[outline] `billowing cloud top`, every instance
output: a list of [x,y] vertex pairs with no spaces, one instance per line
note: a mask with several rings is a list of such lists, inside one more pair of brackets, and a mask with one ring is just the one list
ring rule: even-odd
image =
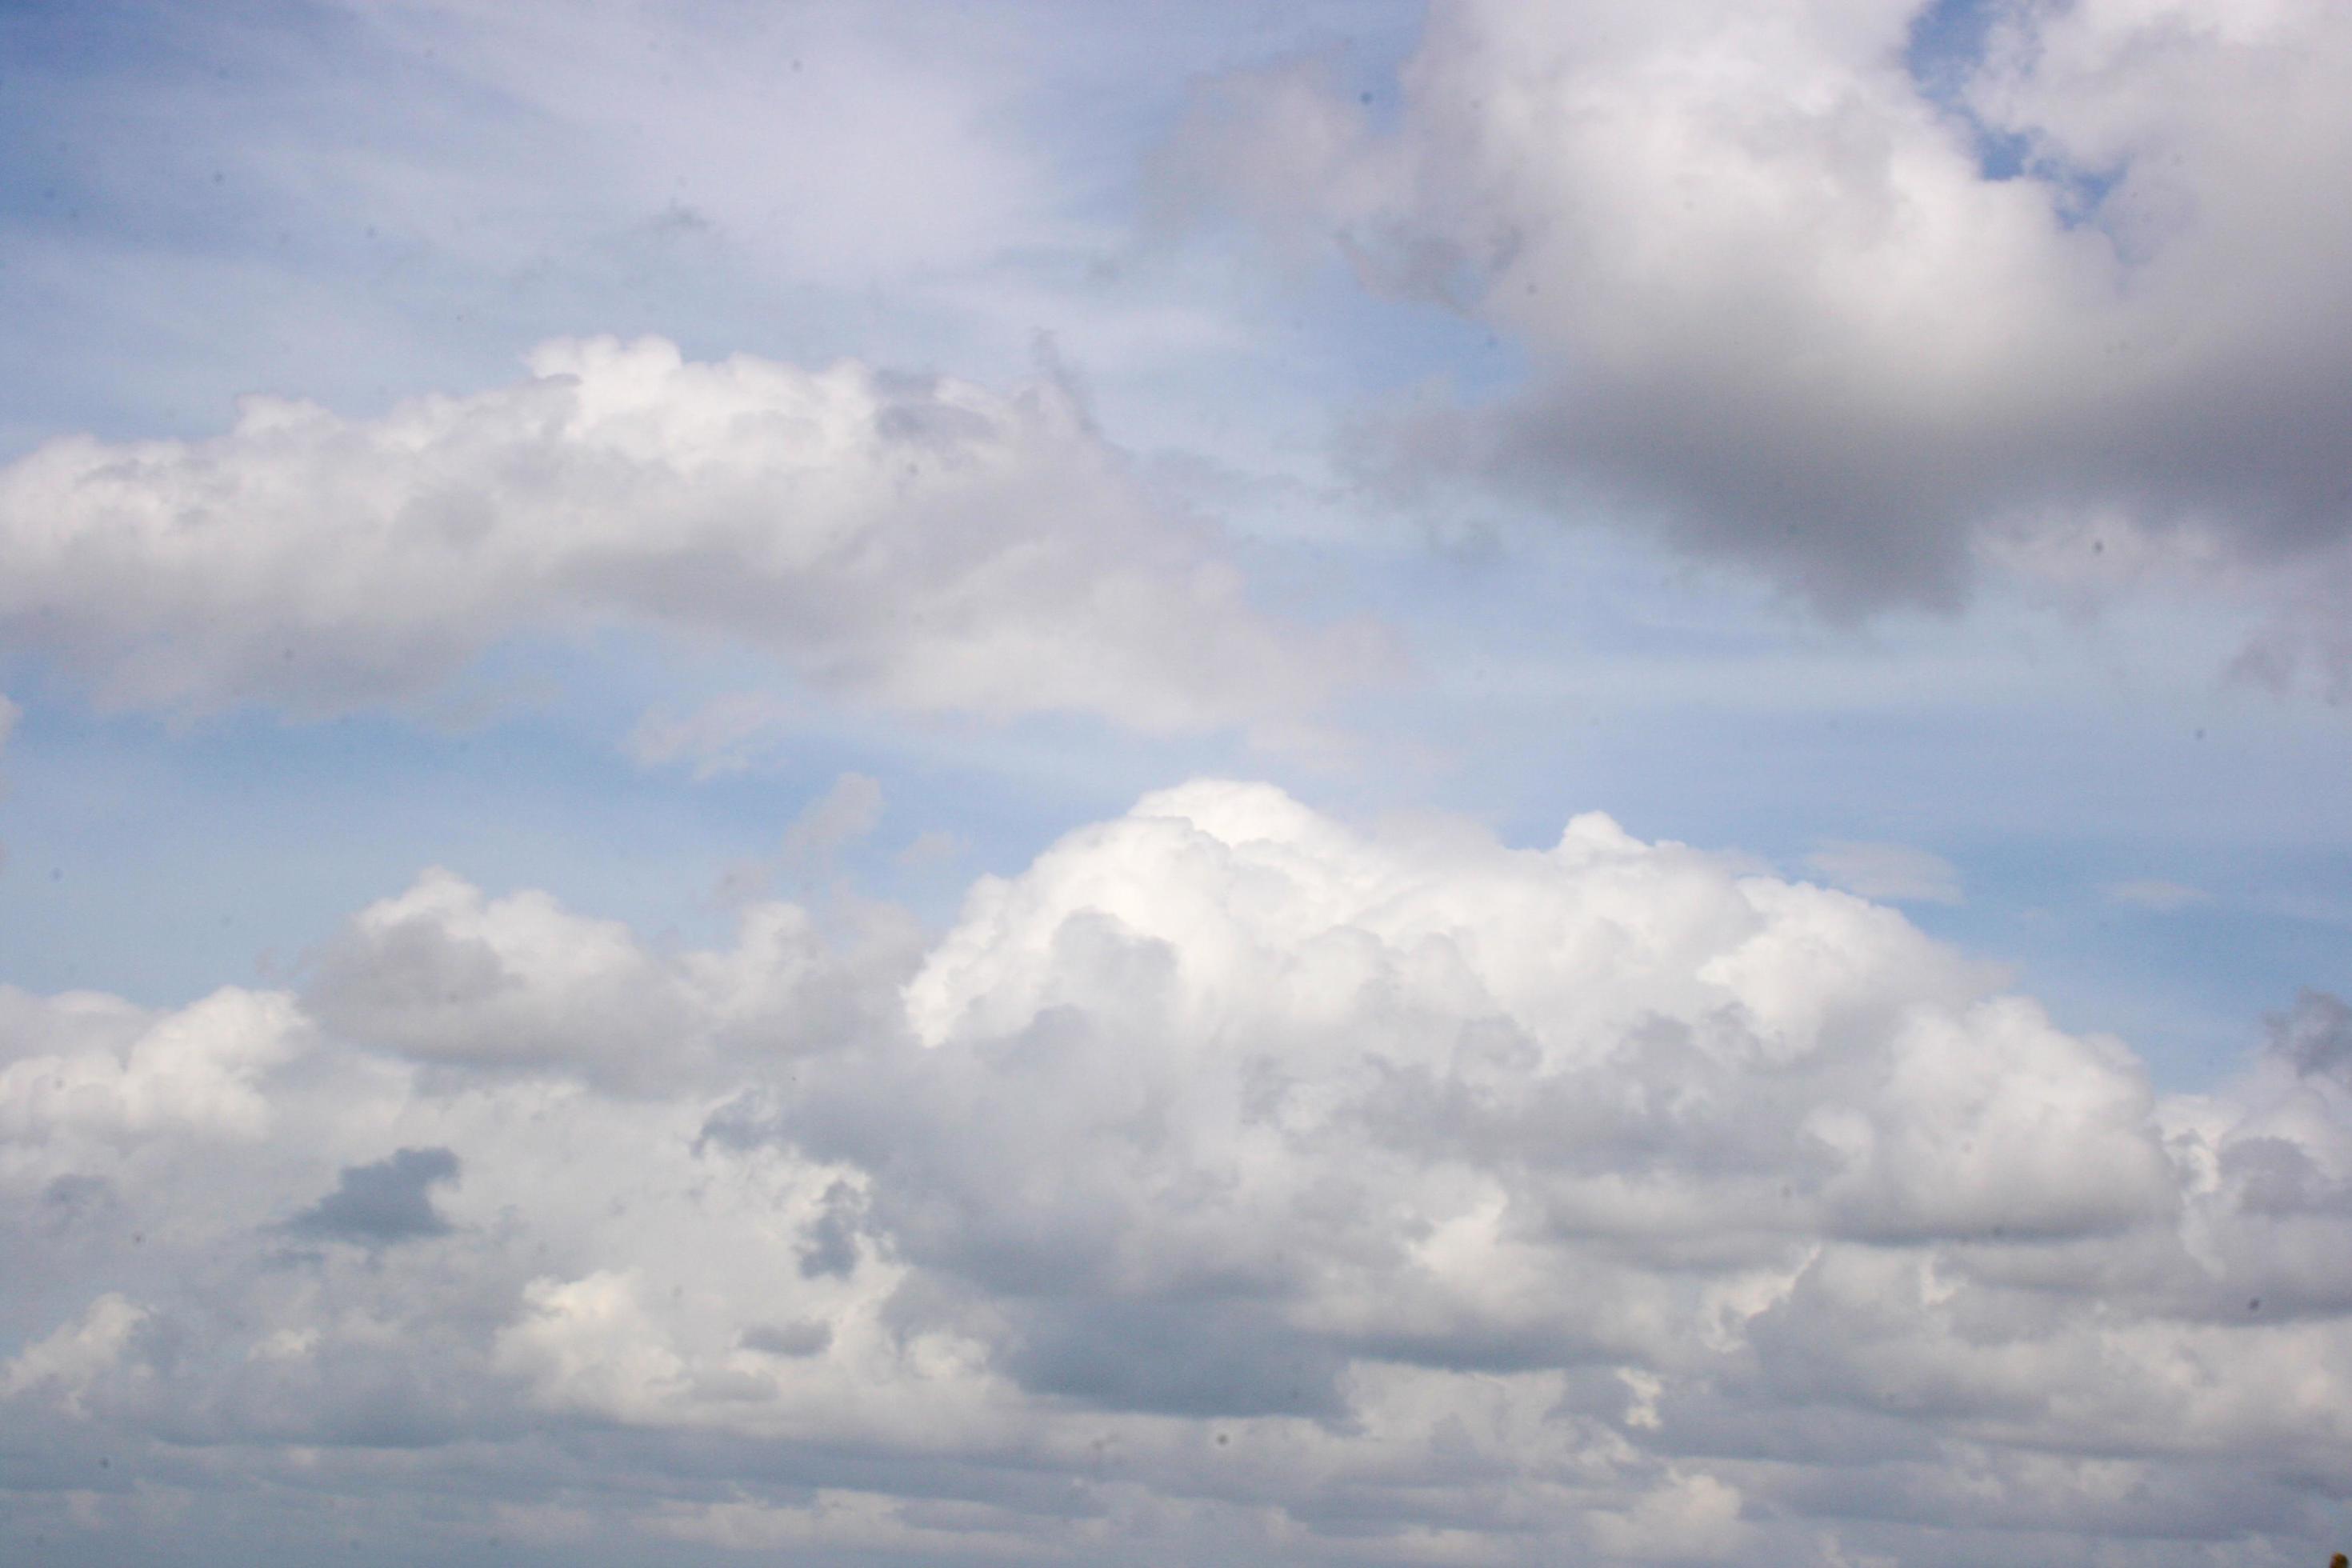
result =
[[[762,1550],[779,1559],[1105,1560],[1149,1539],[1156,1561],[1965,1563],[2128,1538],[2139,1562],[2300,1560],[2352,1475],[2352,1088],[2336,1069],[2340,1002],[2308,999],[2235,1089],[2159,1101],[2119,1044],[2074,1037],[1888,910],[1579,816],[1551,847],[1517,849],[1444,820],[1366,836],[1263,785],[1207,782],[1160,794],[971,890],[956,928],[934,942],[863,905],[837,930],[782,904],[751,910],[733,951],[678,953],[529,893],[491,899],[445,872],[356,917],[302,996],[230,992],[162,1016],[97,996],[0,994],[0,1212],[28,1286],[7,1297],[5,1446],[11,1473],[60,1478],[30,1503],[91,1542],[168,1505],[201,1544],[254,1509],[287,1541],[381,1509],[444,1557],[499,1539],[592,1562]],[[220,1488],[226,1467],[299,1488]]]
[[261,700],[312,713],[418,698],[503,637],[641,625],[765,650],[814,686],[919,711],[1083,712],[1159,733],[1297,717],[1340,680],[1381,663],[1384,646],[1364,628],[1320,636],[1283,629],[1253,611],[1213,529],[1157,509],[1066,393],[1050,377],[1007,395],[956,380],[896,376],[847,361],[818,373],[749,357],[695,364],[665,342],[595,340],[542,345],[525,382],[469,396],[420,398],[372,421],[345,420],[314,405],[250,398],[230,434],[201,443],[58,440],[0,472],[0,637],[54,658],[109,703],[196,711]]

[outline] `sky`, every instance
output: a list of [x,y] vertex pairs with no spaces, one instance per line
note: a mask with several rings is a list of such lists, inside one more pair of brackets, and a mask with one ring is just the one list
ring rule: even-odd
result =
[[0,1552],[30,1564],[628,1563],[2313,1564],[2352,1533],[2352,13],[2322,0],[1465,0],[1189,4],[36,0],[0,7]]

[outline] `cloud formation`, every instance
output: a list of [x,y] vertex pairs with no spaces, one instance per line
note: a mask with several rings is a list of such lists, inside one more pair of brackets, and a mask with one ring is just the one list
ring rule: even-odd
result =
[[349,421],[313,405],[249,398],[230,434],[198,443],[58,439],[0,471],[0,640],[59,665],[107,704],[194,713],[256,701],[311,714],[419,700],[501,640],[635,626],[764,652],[809,686],[918,712],[1083,713],[1153,733],[1297,720],[1335,686],[1382,663],[1386,644],[1364,626],[1314,633],[1279,626],[1253,610],[1213,528],[1158,510],[1068,394],[1050,376],[1010,394],[843,363],[819,372],[748,357],[689,363],[667,342],[596,340],[543,344],[525,382],[467,396],[415,399],[376,420]]
[[[2320,0],[1919,4],[1919,0],[1701,0],[1643,6],[1440,0],[1402,76],[1395,121],[1311,68],[1280,68],[1227,79],[1211,90],[1165,160],[1169,186],[1192,205],[1222,206],[1289,237],[1328,236],[1373,288],[1458,309],[1527,351],[1530,377],[1500,400],[1384,426],[1374,461],[1402,477],[1472,476],[1566,514],[1635,521],[1686,551],[1745,565],[1839,615],[1958,601],[1988,557],[2063,576],[2126,574],[2159,558],[2214,571],[2340,563],[2352,532],[2352,465],[2339,419],[2352,389],[2352,308],[2336,281],[2352,264],[2352,217],[2319,198],[2352,148],[2352,112],[2338,87],[2352,61],[2352,16]],[[2302,617],[2256,650],[2265,665],[2331,658],[2326,622]]]
[[[2334,1068],[2329,998],[2306,998],[2234,1087],[2160,1100],[2121,1044],[2073,1036],[1888,909],[1578,816],[1551,847],[1513,849],[1458,822],[1359,833],[1265,785],[1204,782],[1158,794],[971,889],[956,927],[931,943],[870,909],[834,930],[786,904],[747,910],[732,949],[677,952],[528,892],[492,898],[443,872],[355,918],[299,996],[231,992],[162,1015],[102,998],[0,993],[0,1238],[37,1283],[0,1305],[10,1515],[99,1561],[168,1504],[190,1561],[228,1560],[251,1489],[207,1484],[223,1443],[247,1478],[300,1474],[272,1528],[289,1541],[434,1494],[396,1539],[463,1562],[524,1546],[595,1563],[760,1551],[780,1561],[1095,1561],[1921,1563],[2087,1560],[2096,1542],[2140,1563],[2304,1562],[2352,1511],[2352,1089]],[[288,1250],[289,1226],[386,1245]],[[207,1085],[166,1117],[136,1084]],[[74,1455],[118,1456],[96,1490]]]

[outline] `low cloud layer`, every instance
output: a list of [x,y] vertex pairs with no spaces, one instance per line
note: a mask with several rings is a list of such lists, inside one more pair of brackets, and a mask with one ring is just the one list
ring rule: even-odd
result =
[[439,1561],[1151,1561],[2304,1563],[2352,1517],[2352,1091],[2339,1068],[2340,1002],[2307,996],[2227,1089],[2159,1100],[2121,1044],[2075,1036],[1884,907],[1579,817],[1549,848],[1511,849],[1463,823],[1360,834],[1265,786],[1201,782],[1065,837],[1017,877],[982,879],[937,941],[886,910],[754,907],[730,949],[682,952],[528,892],[494,897],[445,872],[357,915],[291,994],[226,991],[179,1011],[0,990],[0,1169],[8,1257],[26,1260],[0,1330],[8,1530],[42,1532],[58,1562],[116,1561],[168,1531],[183,1561],[236,1561],[261,1520],[288,1549],[428,1550]]
[[[1705,0],[1644,6],[1439,0],[1390,105],[1311,68],[1272,68],[1218,83],[1166,156],[1164,188],[1181,202],[1235,213],[1294,243],[1327,236],[1375,289],[1460,310],[1526,352],[1528,378],[1496,402],[1404,419],[1379,432],[1370,460],[1402,479],[1467,476],[1570,515],[1648,526],[1677,547],[1752,569],[1839,615],[1958,602],[1987,559],[2074,582],[2193,564],[2203,580],[2289,564],[2340,585],[2352,530],[2352,462],[2340,412],[2352,399],[2352,216],[2325,197],[2352,149],[2352,14],[2319,0],[2087,0],[2081,4]],[[2247,670],[2268,679],[2343,662],[2343,638],[2293,590]]]
[[529,380],[474,395],[413,400],[377,420],[348,420],[312,405],[251,398],[230,434],[200,443],[59,439],[0,471],[0,644],[53,663],[107,704],[185,713],[260,702],[313,714],[423,700],[501,641],[641,626],[775,656],[787,674],[817,689],[919,712],[1087,714],[1152,733],[1297,721],[1335,686],[1381,666],[1387,645],[1367,627],[1317,633],[1281,626],[1254,610],[1213,528],[1157,508],[1053,377],[1005,394],[947,379],[895,375],[848,361],[818,372],[744,356],[702,364],[649,338],[551,342],[532,353]]

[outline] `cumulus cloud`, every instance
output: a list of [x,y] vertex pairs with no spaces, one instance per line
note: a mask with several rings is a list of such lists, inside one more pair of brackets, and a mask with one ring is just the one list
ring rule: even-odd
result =
[[[927,943],[870,910],[747,910],[732,947],[679,952],[528,893],[492,898],[444,873],[362,913],[323,955],[305,995],[217,998],[163,1016],[99,998],[2,995],[1,1243],[37,1285],[0,1297],[9,1531],[50,1530],[101,1556],[156,1528],[139,1499],[161,1488],[190,1561],[229,1560],[249,1489],[205,1483],[224,1444],[246,1478],[277,1475],[271,1539],[394,1517],[441,1558],[491,1561],[520,1539],[594,1563],[751,1550],[812,1563],[867,1551],[906,1561],[1947,1563],[2083,1560],[2122,1541],[2131,1563],[2303,1562],[2345,1522],[2352,1460],[2352,1096],[2326,1045],[2342,1005],[2306,996],[2237,1086],[2162,1100],[2121,1044],[2074,1036],[1884,906],[1578,816],[1552,845],[1513,848],[1462,823],[1360,832],[1264,785],[1203,782],[1155,795],[972,889],[952,930]],[[131,1117],[115,1079],[62,1063],[236,1083],[271,1135],[215,1087],[209,1117]],[[71,1505],[58,1457],[117,1455],[123,1494]],[[288,1193],[325,1194],[289,1223],[372,1244],[289,1248]]]
[[870,910],[853,946],[825,941],[808,912],[790,904],[761,902],[743,911],[734,950],[675,953],[650,948],[622,924],[579,916],[542,891],[493,897],[451,872],[428,870],[407,892],[363,909],[312,958],[306,1000],[311,1014],[342,1036],[427,1063],[517,1075],[577,1077],[616,1087],[656,1091],[739,1069],[738,1056],[750,1048],[778,1055],[836,1047],[877,1028],[872,974],[889,972],[919,941],[914,921],[889,910]]
[[[635,625],[761,651],[813,687],[918,712],[1086,713],[1155,733],[1297,721],[1331,688],[1381,662],[1385,643],[1366,626],[1311,632],[1276,625],[1253,610],[1213,529],[1157,510],[1055,377],[1005,394],[948,379],[897,375],[847,361],[819,372],[748,357],[689,363],[667,342],[598,340],[542,345],[524,382],[467,396],[419,398],[375,420],[346,420],[314,405],[250,398],[230,433],[201,443],[57,440],[0,471],[0,639],[78,676],[106,703],[184,712],[262,701],[312,714],[424,698],[499,641]],[[713,742],[693,726],[640,735],[641,754],[711,761]]]
[[[1922,0],[1697,0],[1652,6],[1439,0],[1401,80],[1394,124],[1310,69],[1274,68],[1216,83],[1165,158],[1164,181],[1184,201],[1332,237],[1371,286],[1462,310],[1527,350],[1532,375],[1507,397],[1381,429],[1378,461],[1402,477],[1472,476],[1570,513],[1636,521],[1687,551],[1747,565],[1836,613],[1958,601],[1990,554],[2047,571],[2122,571],[2153,552],[2212,572],[2334,558],[2352,531],[2352,465],[2336,417],[2352,389],[2352,310],[2336,281],[2352,263],[2352,217],[2316,199],[2352,147],[2352,111],[2338,87],[2352,58],[2352,15],[2318,0],[1929,4]],[[2284,631],[2273,661],[2327,653]]]

